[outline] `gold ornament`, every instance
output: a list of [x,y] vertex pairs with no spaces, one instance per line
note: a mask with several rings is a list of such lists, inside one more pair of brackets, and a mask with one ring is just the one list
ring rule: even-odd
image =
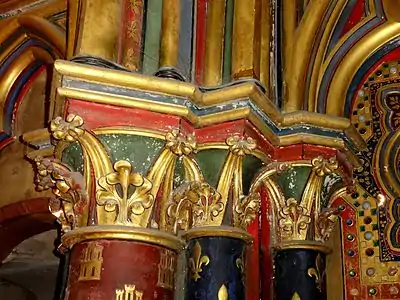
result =
[[199,242],[196,242],[193,248],[193,255],[194,256],[189,259],[189,268],[192,274],[192,278],[196,281],[201,278],[200,273],[203,271],[202,268],[203,265],[207,266],[210,262],[210,260],[208,256],[204,255],[202,255],[202,251],[201,246]]

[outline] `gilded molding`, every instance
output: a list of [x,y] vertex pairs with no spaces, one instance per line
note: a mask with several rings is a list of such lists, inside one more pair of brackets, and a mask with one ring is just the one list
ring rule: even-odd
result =
[[75,230],[67,232],[62,236],[62,242],[65,247],[71,248],[76,244],[84,241],[88,241],[106,239],[117,239],[135,241],[153,244],[168,248],[169,249],[175,251],[179,251],[184,249],[185,245],[184,241],[181,239],[172,235],[159,230],[145,228],[115,225],[103,225],[99,226],[90,226],[79,228]]
[[370,32],[360,39],[357,44],[353,46],[342,60],[337,69],[330,85],[327,96],[326,107],[326,113],[333,116],[343,116],[344,103],[349,86],[357,71],[367,58],[378,49],[382,47],[391,40],[399,36],[400,36],[400,23],[387,21]]
[[[207,92],[202,91],[194,85],[188,83],[175,81],[135,74],[82,65],[64,61],[56,61],[55,66],[55,85],[53,90],[51,115],[56,116],[62,112],[65,99],[68,98],[127,107],[132,107],[179,116],[186,119],[197,127],[205,126],[240,119],[248,119],[262,132],[273,145],[284,146],[293,143],[305,142],[344,150],[348,148],[340,134],[346,135],[359,149],[365,147],[365,143],[347,119],[325,116],[319,114],[306,112],[290,113],[281,113],[275,106],[260,90],[255,84],[250,82]],[[85,81],[116,86],[122,86],[128,89],[152,92],[159,95],[166,95],[188,99],[199,108],[217,106],[233,103],[239,99],[247,98],[252,102],[281,130],[299,124],[313,126],[337,132],[338,137],[326,137],[307,132],[290,135],[278,135],[272,131],[258,115],[248,107],[238,107],[234,110],[229,110],[201,115],[196,115],[189,107],[171,103],[151,102],[133,98],[120,97],[120,96],[67,87],[63,82],[64,79],[79,77],[84,83]],[[357,161],[356,156],[349,153],[352,160]]]

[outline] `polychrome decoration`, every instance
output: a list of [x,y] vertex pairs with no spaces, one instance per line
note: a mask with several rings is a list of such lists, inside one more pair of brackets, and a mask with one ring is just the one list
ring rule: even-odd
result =
[[[27,159],[34,165],[36,190],[51,194],[49,209],[60,225],[61,243],[57,249],[68,258],[61,298],[65,300],[182,300],[340,300],[397,299],[400,292],[398,265],[400,249],[400,181],[399,168],[400,122],[399,53],[400,11],[390,0],[353,1],[185,0],[69,0],[64,55],[53,46],[48,57],[37,49],[31,49],[32,69],[27,76],[44,69],[43,61],[52,63],[51,95],[46,112],[48,126],[22,134]],[[0,132],[0,146],[12,143],[19,98],[14,95],[4,106],[9,113]],[[18,93],[21,89],[10,86],[8,90]],[[37,46],[47,47],[40,37]]]

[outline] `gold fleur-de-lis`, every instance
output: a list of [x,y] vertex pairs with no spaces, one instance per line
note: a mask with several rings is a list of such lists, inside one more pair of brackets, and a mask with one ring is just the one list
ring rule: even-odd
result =
[[196,281],[202,277],[199,275],[202,271],[202,265],[208,266],[206,265],[208,265],[210,261],[209,257],[205,255],[201,256],[201,250],[202,252],[201,246],[199,242],[196,242],[193,249],[193,255],[194,256],[189,259],[189,266],[190,270],[192,273],[192,278]]
[[323,285],[324,284],[325,272],[324,262],[322,257],[321,254],[318,254],[316,258],[316,263],[315,261],[316,267],[314,268],[309,268],[307,272],[310,277],[315,277],[316,284],[319,291],[322,291]]

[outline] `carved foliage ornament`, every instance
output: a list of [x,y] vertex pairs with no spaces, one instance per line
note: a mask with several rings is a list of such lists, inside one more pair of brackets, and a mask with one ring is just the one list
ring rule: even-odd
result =
[[167,210],[168,223],[173,226],[173,231],[176,232],[180,229],[182,230],[186,230],[192,227],[205,226],[217,226],[222,224],[216,224],[214,220],[218,215],[224,211],[224,205],[221,200],[221,196],[215,188],[204,182],[192,182],[183,186],[179,189],[177,189],[172,197],[172,201]]
[[114,165],[115,172],[109,174],[100,178],[98,181],[100,188],[97,192],[97,202],[101,207],[102,205],[107,212],[116,212],[116,217],[114,223],[124,225],[135,224],[135,215],[138,216],[142,214],[145,210],[153,206],[154,198],[150,193],[152,183],[147,179],[138,173],[131,173],[132,167],[129,162],[122,160],[117,162]]
[[71,230],[77,227],[79,222],[79,216],[87,205],[87,201],[85,183],[82,175],[77,172],[73,172],[65,165],[58,160],[38,157],[35,160],[37,169],[36,182],[38,191],[52,189],[57,198],[50,201],[49,205],[49,209],[52,214],[55,215],[61,224],[64,232]]
[[286,200],[285,205],[281,209],[279,213],[279,227],[281,231],[281,238],[286,239],[301,240],[305,235],[308,228],[308,224],[311,222],[311,218],[308,214],[307,209],[299,205],[296,199],[292,198]]

